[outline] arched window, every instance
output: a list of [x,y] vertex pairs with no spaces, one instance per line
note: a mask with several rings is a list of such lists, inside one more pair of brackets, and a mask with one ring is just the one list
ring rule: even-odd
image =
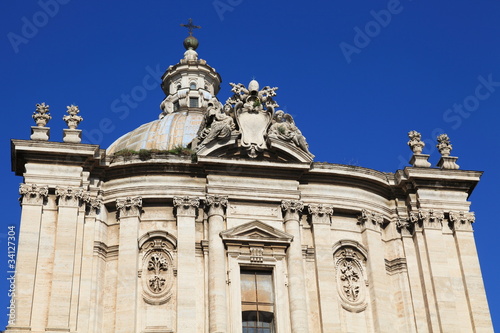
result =
[[195,90],[197,87],[196,83],[195,82],[191,82],[190,84],[190,88],[191,90]]

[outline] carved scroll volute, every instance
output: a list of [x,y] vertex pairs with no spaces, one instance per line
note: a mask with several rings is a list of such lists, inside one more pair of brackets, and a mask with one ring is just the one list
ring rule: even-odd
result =
[[226,208],[228,204],[228,197],[226,196],[214,195],[206,195],[205,202],[208,217],[209,216],[218,215],[223,216]]
[[139,216],[141,214],[142,202],[142,197],[128,197],[124,199],[117,199],[116,202],[116,206],[119,218],[135,216]]
[[461,211],[459,212],[450,212],[449,215],[449,219],[452,226],[455,231],[458,230],[472,231],[472,225],[475,221],[475,214],[472,212],[465,212]]
[[48,196],[48,186],[39,186],[35,184],[20,184],[19,193],[21,196],[20,201],[21,199],[22,204],[34,204],[41,205]]
[[55,193],[58,198],[58,206],[64,206],[77,207],[83,202],[84,194],[85,194],[82,188],[62,187],[57,186]]
[[178,197],[177,196],[173,198],[173,204],[175,208],[176,215],[179,216],[196,216],[198,209],[200,205],[200,199],[197,197],[188,197],[190,196]]
[[365,260],[364,256],[357,250],[351,247],[343,247],[334,253],[334,261],[335,265],[338,294],[344,309],[354,312],[359,312],[364,310],[367,306],[366,299],[367,290],[366,286],[367,284],[365,276],[364,264]]
[[284,213],[284,218],[285,222],[289,220],[299,220],[300,214],[302,211],[304,207],[304,203],[302,201],[296,200],[282,200],[281,204],[281,208]]
[[175,268],[172,254],[174,249],[171,243],[161,238],[156,238],[150,240],[145,243],[141,250],[143,253],[143,265],[141,275],[143,290],[143,296],[145,301],[150,304],[162,304],[167,302],[172,296],[176,269]]

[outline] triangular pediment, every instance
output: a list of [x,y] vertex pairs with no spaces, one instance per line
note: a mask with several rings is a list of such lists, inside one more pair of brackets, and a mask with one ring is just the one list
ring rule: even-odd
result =
[[278,243],[289,243],[293,240],[293,236],[287,233],[277,229],[271,226],[260,221],[253,221],[222,232],[221,231],[221,236],[224,241],[232,240],[235,241],[254,241]]

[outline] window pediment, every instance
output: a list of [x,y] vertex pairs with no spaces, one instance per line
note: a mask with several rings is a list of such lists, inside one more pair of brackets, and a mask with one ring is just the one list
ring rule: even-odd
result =
[[237,242],[241,243],[256,242],[267,244],[286,244],[286,246],[293,241],[293,236],[285,232],[279,230],[271,226],[259,221],[253,221],[222,232],[221,231],[221,236],[224,242]]

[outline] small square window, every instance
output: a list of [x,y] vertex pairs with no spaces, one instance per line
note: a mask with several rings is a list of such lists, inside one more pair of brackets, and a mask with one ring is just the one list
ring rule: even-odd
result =
[[192,107],[199,107],[199,99],[195,97],[190,97],[189,100],[189,106]]
[[175,111],[179,110],[180,106],[178,101],[174,102],[173,106],[174,110]]

